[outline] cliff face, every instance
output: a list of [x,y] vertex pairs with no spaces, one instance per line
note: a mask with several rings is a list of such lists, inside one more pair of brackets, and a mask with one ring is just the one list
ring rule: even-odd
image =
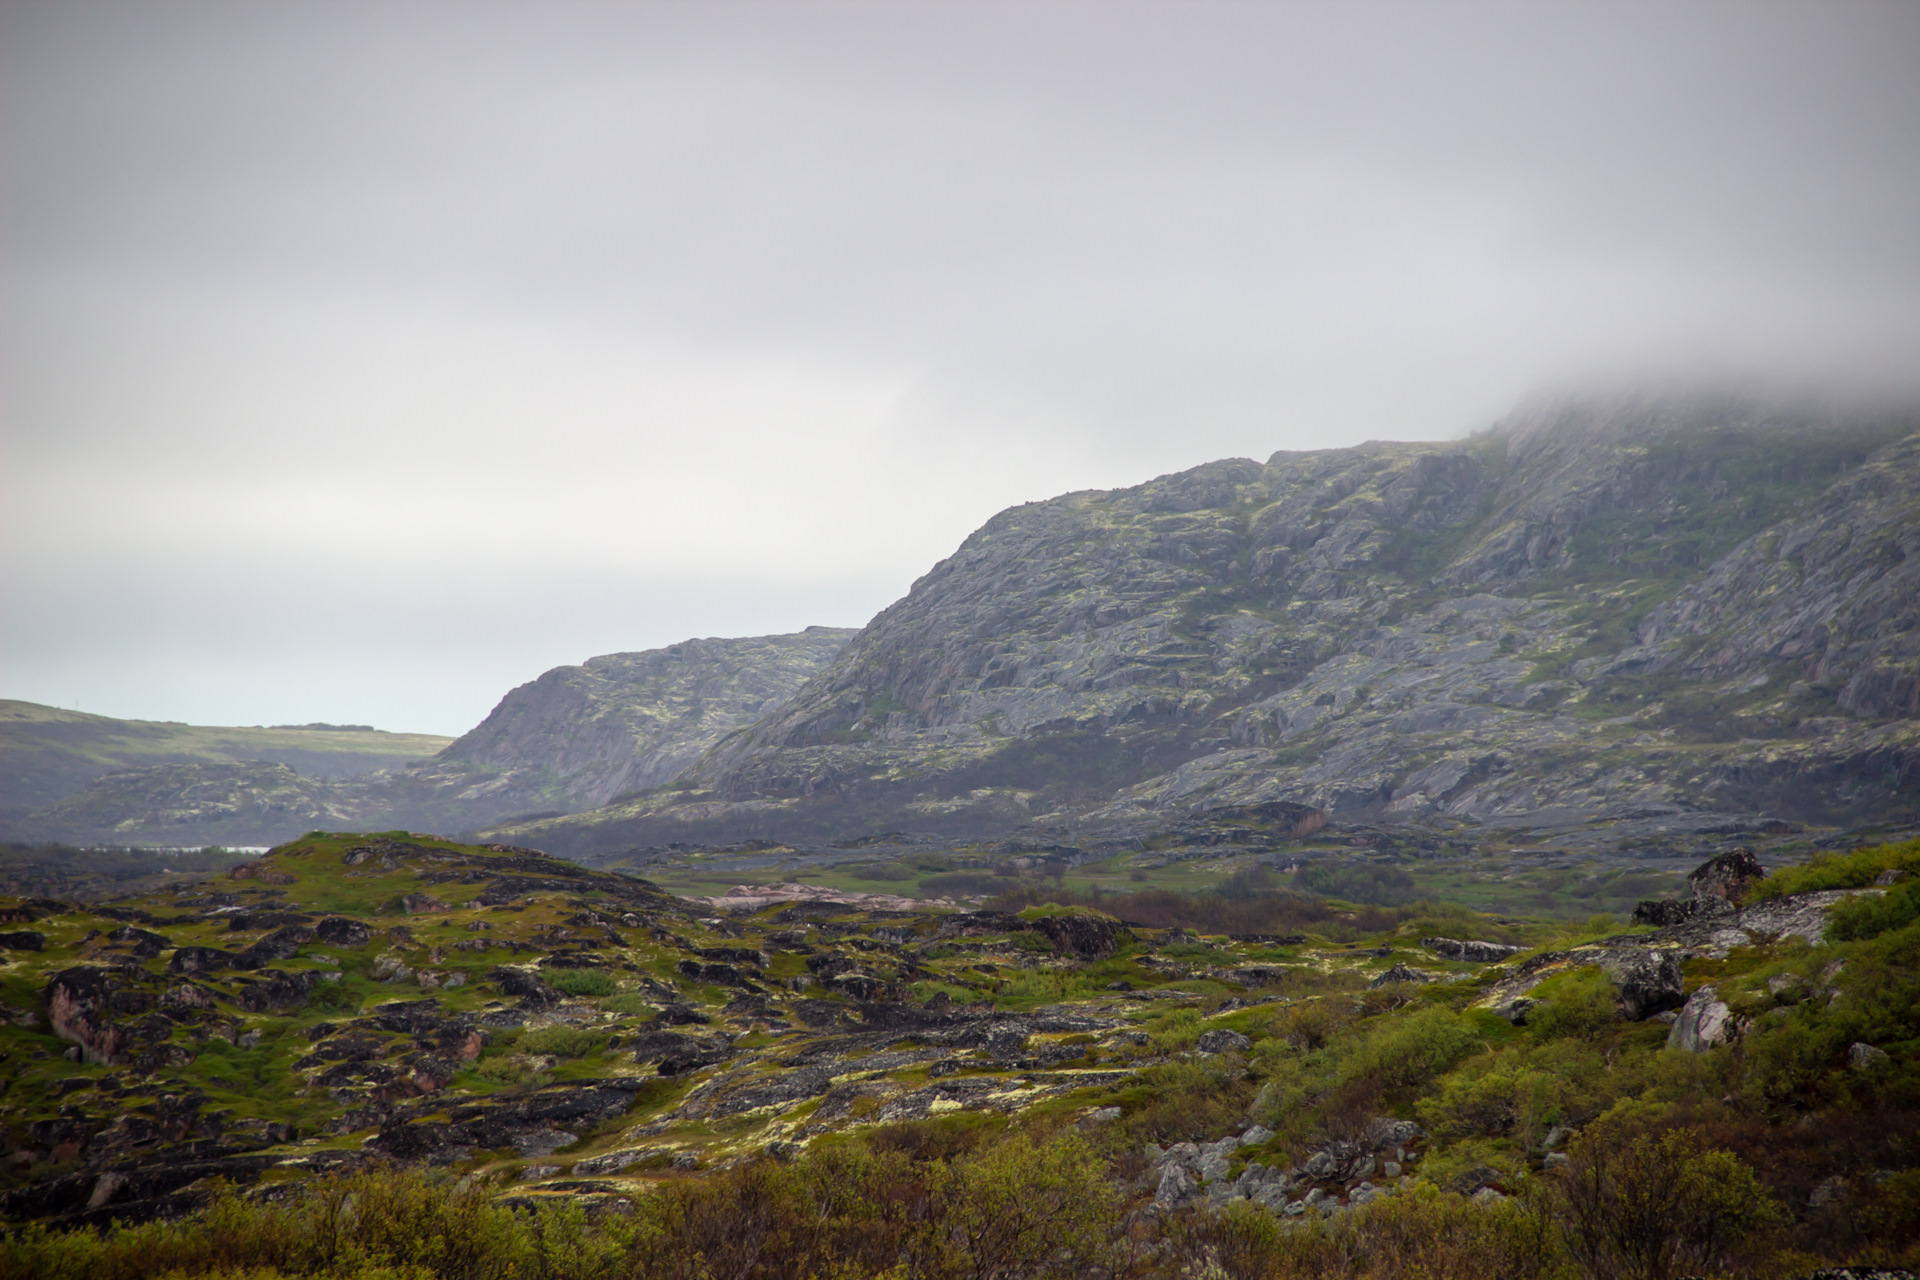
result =
[[665,786],[728,733],[749,725],[794,694],[806,680],[829,663],[855,632],[851,629],[811,627],[797,634],[733,639],[695,639],[657,650],[599,656],[580,666],[556,668],[508,693],[485,721],[441,752],[440,763],[503,770],[537,770],[548,776],[556,792],[579,805],[598,806],[624,793]]
[[1729,812],[1819,821],[1911,804],[1915,772],[1912,582],[1920,422],[1912,414],[1809,412],[1723,399],[1533,403],[1478,438],[1447,444],[1390,444],[1218,462],[1125,490],[1075,493],[999,514],[870,624],[790,702],[689,769],[677,793],[548,824],[539,834],[562,848],[662,838],[675,830],[732,834],[842,825],[1126,821],[1131,815],[1287,798],[1378,821],[1464,820],[1546,828],[1724,821]]

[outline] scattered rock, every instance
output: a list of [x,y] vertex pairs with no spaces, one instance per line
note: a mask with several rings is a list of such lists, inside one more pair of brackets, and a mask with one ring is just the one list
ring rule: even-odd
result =
[[1642,1021],[1659,1013],[1682,1006],[1685,1000],[1681,960],[1678,951],[1645,951],[1611,954],[1600,963],[1614,983],[1620,1015],[1629,1021]]
[[1201,1052],[1214,1053],[1222,1053],[1231,1051],[1244,1052],[1252,1048],[1252,1041],[1244,1034],[1225,1028],[1219,1028],[1202,1033],[1196,1042],[1196,1046]]
[[365,945],[371,940],[371,929],[362,922],[340,917],[330,917],[321,920],[314,927],[314,937],[328,944],[345,947],[357,947]]
[[1527,948],[1481,940],[1459,940],[1441,937],[1421,938],[1420,945],[1449,960],[1479,963],[1496,962],[1520,953]]
[[1395,965],[1377,976],[1368,983],[1369,989],[1376,989],[1390,985],[1408,983],[1426,983],[1436,980],[1436,976],[1410,967],[1403,962]]
[[1856,1042],[1849,1047],[1848,1056],[1850,1070],[1858,1072],[1865,1072],[1873,1070],[1889,1061],[1891,1056],[1885,1051],[1864,1042]]
[[1669,1047],[1690,1052],[1699,1052],[1726,1042],[1730,1031],[1729,1023],[1730,1011],[1727,1005],[1719,1000],[1713,987],[1707,986],[1698,989],[1686,1000],[1669,1032],[1667,1043]]

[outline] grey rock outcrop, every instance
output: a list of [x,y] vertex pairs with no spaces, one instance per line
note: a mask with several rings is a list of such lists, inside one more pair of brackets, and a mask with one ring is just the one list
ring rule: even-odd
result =
[[1730,1035],[1730,1008],[1718,998],[1713,987],[1700,987],[1686,1000],[1669,1032],[1668,1047],[1688,1052],[1700,1052],[1726,1042]]
[[1421,938],[1420,945],[1449,960],[1482,963],[1498,962],[1522,951],[1521,947],[1481,940],[1459,940],[1441,937]]
[[[786,704],[682,773],[679,792],[519,830],[574,855],[667,840],[831,831],[852,812],[912,829],[988,829],[1045,820],[1078,831],[1288,800],[1345,820],[1410,824],[1450,819],[1558,833],[1589,826],[1612,844],[1640,830],[1705,830],[1737,817],[1821,820],[1841,805],[1881,804],[1920,779],[1920,726],[1900,709],[1897,672],[1841,707],[1831,692],[1786,692],[1801,657],[1780,647],[1696,671],[1696,639],[1723,595],[1731,627],[1744,589],[1767,591],[1767,610],[1800,588],[1729,566],[1805,524],[1810,502],[1835,549],[1821,564],[1821,616],[1872,636],[1871,668],[1894,672],[1920,624],[1898,605],[1907,510],[1920,501],[1915,415],[1872,411],[1847,414],[1712,397],[1534,403],[1470,442],[1387,444],[1214,463],[1123,490],[1071,494],[998,514],[868,625]],[[1661,621],[1611,651],[1568,663],[1620,609],[1645,606],[1650,583]],[[1715,684],[1699,698],[1662,697],[1680,668]],[[1872,616],[1829,599],[1854,581],[1872,584]],[[1850,520],[1880,549],[1862,559],[1839,548]],[[1566,715],[1574,704],[1615,706],[1614,716]],[[1792,480],[1754,487],[1754,469]]]
[[1252,1047],[1252,1041],[1245,1035],[1233,1030],[1221,1028],[1207,1031],[1201,1034],[1196,1043],[1196,1047],[1202,1052],[1211,1053],[1244,1052]]

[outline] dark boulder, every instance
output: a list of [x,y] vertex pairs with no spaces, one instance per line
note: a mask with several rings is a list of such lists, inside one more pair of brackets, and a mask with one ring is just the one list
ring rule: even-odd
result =
[[1619,1012],[1625,1020],[1638,1022],[1668,1010],[1680,1008],[1685,1002],[1680,952],[1675,951],[1635,950],[1608,956],[1600,964],[1614,984]]
[[1132,932],[1110,917],[1077,913],[1065,915],[1044,916],[1027,923],[1029,928],[1046,936],[1059,952],[1070,952],[1084,959],[1110,958],[1123,944],[1136,941]]
[[632,1042],[635,1063],[657,1063],[660,1075],[676,1075],[725,1061],[733,1055],[733,1050],[723,1035],[704,1039],[676,1032],[652,1030],[640,1033]]
[[763,969],[769,966],[772,961],[766,952],[758,949],[741,947],[708,947],[695,949],[695,953],[703,959],[741,965],[749,965]]
[[1370,989],[1376,989],[1386,986],[1407,983],[1424,983],[1434,981],[1434,975],[1412,968],[1404,963],[1399,963],[1375,977],[1368,985]]
[[165,1063],[186,1054],[183,1049],[174,1054],[159,1048],[172,1034],[174,1023],[163,1015],[146,1016],[155,1006],[153,995],[131,984],[122,973],[93,966],[81,966],[62,971],[50,979],[44,991],[53,1033],[79,1046],[86,1061],[104,1065],[129,1064],[142,1068]]
[[521,999],[530,1006],[543,1006],[559,1003],[563,998],[560,992],[540,979],[535,973],[527,969],[510,966],[498,966],[489,973],[490,979],[498,984],[503,994]]
[[313,973],[304,971],[296,973],[277,970],[266,970],[257,977],[239,980],[239,987],[232,1001],[246,1012],[260,1013],[303,1005],[310,999],[315,980]]
[[1738,847],[1709,860],[1688,876],[1690,897],[1697,901],[1713,898],[1737,905],[1750,887],[1765,877],[1766,871],[1750,848]]
[[1252,1047],[1252,1041],[1243,1034],[1230,1029],[1220,1028],[1201,1033],[1195,1045],[1200,1051],[1208,1053],[1244,1052]]
[[676,967],[682,975],[694,981],[712,983],[750,990],[759,990],[748,975],[733,965],[724,963],[705,963],[690,959],[680,961]]
[[[1693,899],[1658,899],[1654,900],[1643,900],[1637,904],[1632,917],[1635,924],[1664,928],[1684,923],[1706,913],[1707,904]],[[1714,905],[1725,906],[1716,899]]]
[[765,1107],[782,1106],[827,1093],[832,1086],[832,1071],[822,1066],[808,1066],[794,1069],[768,1080],[737,1090],[714,1102],[707,1114],[716,1119]]
[[355,947],[365,945],[371,940],[371,931],[367,925],[361,922],[340,917],[330,917],[320,921],[314,928],[314,937],[320,941],[334,946]]
[[316,931],[303,925],[290,925],[278,929],[253,943],[240,954],[240,967],[255,969],[264,967],[269,963],[293,958],[303,946],[312,941]]
[[1683,898],[1642,901],[1635,907],[1634,923],[1666,928],[1734,910],[1751,886],[1765,877],[1766,872],[1750,848],[1738,847],[1711,859],[1694,870],[1688,877],[1688,895]]
[[124,925],[120,928],[112,931],[107,936],[110,942],[128,947],[132,956],[139,959],[150,959],[159,955],[161,951],[171,949],[173,944],[170,939],[160,934],[141,929],[132,925]]

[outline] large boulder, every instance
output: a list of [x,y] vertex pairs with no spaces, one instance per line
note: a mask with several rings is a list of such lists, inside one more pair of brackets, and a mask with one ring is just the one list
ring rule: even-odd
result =
[[1696,901],[1716,899],[1737,905],[1748,889],[1768,874],[1752,850],[1743,846],[1728,851],[1706,862],[1688,876],[1689,895]]
[[366,945],[371,939],[371,929],[362,922],[340,917],[329,917],[318,922],[314,927],[314,935],[318,940],[331,945],[345,947],[356,947]]
[[1728,913],[1735,909],[1750,887],[1765,877],[1766,872],[1751,849],[1743,846],[1714,857],[1696,868],[1688,877],[1688,895],[1682,898],[1641,901],[1635,908],[1634,922],[1664,928],[1701,918]]
[[269,963],[293,958],[302,947],[313,940],[316,931],[303,925],[290,925],[278,929],[257,940],[243,951],[238,958],[239,967],[254,969],[263,968]]
[[635,1063],[655,1063],[660,1075],[669,1076],[682,1074],[725,1061],[734,1054],[725,1036],[704,1038],[662,1030],[651,1030],[640,1033],[633,1042]]
[[1685,1002],[1670,1030],[1667,1043],[1669,1047],[1689,1052],[1700,1052],[1726,1042],[1730,1035],[1730,1009],[1718,998],[1713,986],[1703,986],[1695,991]]
[[1638,1022],[1683,1005],[1685,998],[1680,954],[1676,951],[1643,950],[1612,953],[1602,960],[1601,967],[1613,981],[1620,1014],[1625,1020]]
[[1200,1051],[1205,1053],[1244,1052],[1252,1048],[1252,1041],[1242,1033],[1226,1028],[1218,1028],[1201,1033],[1195,1045]]
[[1122,944],[1136,940],[1132,932],[1110,917],[1077,913],[1064,915],[1043,916],[1029,922],[1029,927],[1047,937],[1058,951],[1071,953],[1083,959],[1105,958],[1114,954]]

